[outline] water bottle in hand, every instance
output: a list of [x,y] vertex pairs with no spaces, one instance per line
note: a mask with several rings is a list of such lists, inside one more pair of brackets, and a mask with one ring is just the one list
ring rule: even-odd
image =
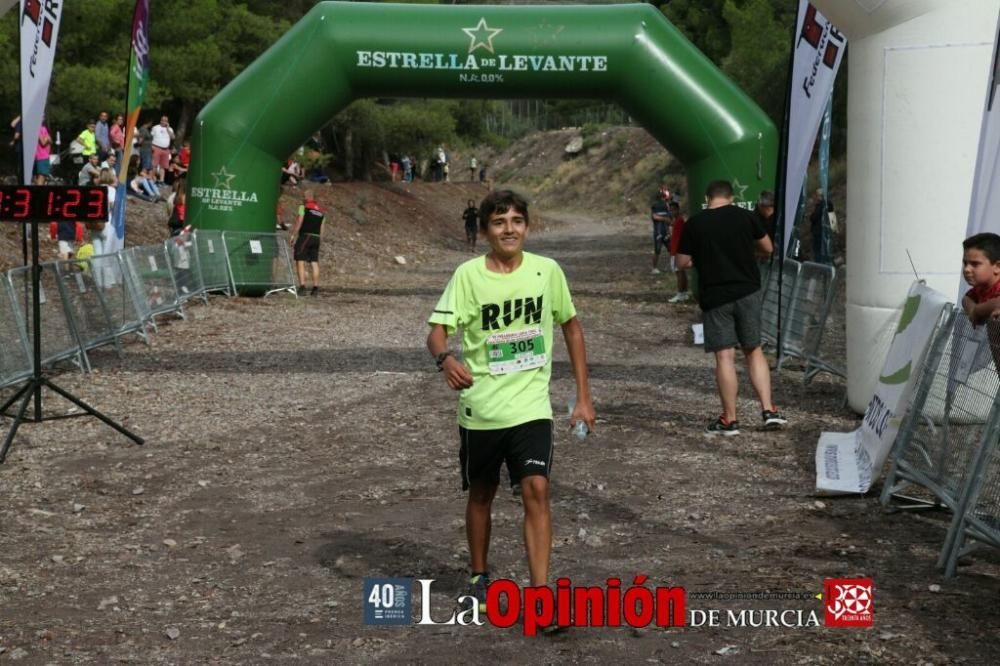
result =
[[[573,425],[572,432],[578,439],[582,441],[585,440],[588,434],[588,429],[586,424],[583,420],[579,420]],[[568,406],[568,413],[571,417],[575,406],[575,398],[569,401]]]

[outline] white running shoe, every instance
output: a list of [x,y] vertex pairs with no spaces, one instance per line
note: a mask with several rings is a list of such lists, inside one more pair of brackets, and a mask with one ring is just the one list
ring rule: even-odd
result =
[[661,272],[659,269],[655,268],[654,267],[651,271],[651,274],[656,275],[660,274]]
[[682,303],[687,301],[687,296],[686,292],[680,292],[676,294],[671,298],[667,301],[674,304]]

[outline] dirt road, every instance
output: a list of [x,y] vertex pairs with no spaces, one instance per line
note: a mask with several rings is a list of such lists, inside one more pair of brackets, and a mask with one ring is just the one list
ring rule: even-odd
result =
[[[63,374],[58,381],[148,438],[145,447],[134,447],[91,418],[25,426],[0,477],[0,663],[48,664],[105,663],[175,664],[516,662],[805,664],[820,663],[996,663],[1000,657],[998,610],[1000,558],[989,552],[948,581],[933,566],[947,525],[945,516],[884,514],[873,497],[820,500],[812,495],[814,446],[821,429],[850,430],[858,421],[840,408],[843,384],[823,378],[805,389],[794,370],[776,376],[776,399],[792,421],[781,434],[754,431],[727,441],[707,441],[700,431],[718,413],[711,360],[689,341],[695,306],[668,306],[667,278],[648,275],[648,229],[644,220],[586,222],[561,214],[528,247],[563,264],[586,332],[599,429],[583,443],[560,434],[554,468],[554,571],[580,585],[647,575],[651,585],[685,586],[690,610],[719,610],[722,627],[579,628],[557,638],[523,637],[519,628],[438,626],[368,627],[362,623],[362,577],[399,576],[437,580],[431,600],[436,619],[446,618],[466,565],[454,401],[423,347],[426,318],[453,267],[467,255],[450,249],[416,267],[385,264],[358,272],[336,249],[324,260],[332,285],[317,298],[219,299],[190,309],[188,319],[163,325],[150,346],[129,343],[124,358],[95,353],[93,376]],[[876,588],[873,629],[825,629],[819,594],[825,577],[873,577]],[[495,576],[525,581],[518,500],[501,491],[495,507],[491,556]],[[725,627],[727,610],[815,610],[821,627]],[[560,341],[554,359],[553,404],[560,415],[574,386]],[[736,601],[693,599],[693,592],[801,592],[803,599]],[[753,423],[758,409],[744,389],[740,406],[743,419]]]

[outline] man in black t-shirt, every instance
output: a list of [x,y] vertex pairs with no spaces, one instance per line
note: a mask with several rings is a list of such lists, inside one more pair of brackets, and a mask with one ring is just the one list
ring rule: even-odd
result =
[[738,383],[735,362],[735,348],[740,347],[744,352],[752,385],[759,399],[765,428],[779,427],[788,422],[771,401],[770,368],[760,346],[761,296],[757,254],[768,256],[774,247],[759,220],[749,212],[734,205],[732,184],[722,180],[710,183],[706,192],[707,208],[694,215],[685,225],[676,260],[678,270],[695,266],[699,277],[698,300],[703,313],[705,351],[716,355],[716,376],[723,414],[705,429],[706,436],[739,434],[737,415]]
[[479,210],[474,200],[468,200],[468,205],[462,214],[464,222],[467,244],[474,251],[478,233]]
[[293,247],[293,256],[296,266],[296,271],[299,284],[299,291],[304,293],[306,288],[306,264],[310,266],[313,286],[310,292],[310,296],[316,296],[319,291],[320,272],[319,267],[319,253],[324,227],[324,213],[316,201],[312,189],[306,189],[303,193],[303,204],[299,209],[297,220],[291,232],[289,240]]
[[754,212],[759,221],[773,244],[775,238],[776,228],[774,196],[773,192],[767,191],[762,191],[759,196]]

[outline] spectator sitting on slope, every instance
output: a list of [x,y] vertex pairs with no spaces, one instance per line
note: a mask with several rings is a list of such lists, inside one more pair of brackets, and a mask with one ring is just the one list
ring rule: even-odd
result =
[[100,175],[100,170],[98,156],[96,152],[89,155],[88,160],[78,174],[78,185],[82,187],[97,185],[97,180]]
[[150,202],[157,202],[162,200],[158,188],[146,169],[141,169],[129,182],[128,193],[141,199]]

